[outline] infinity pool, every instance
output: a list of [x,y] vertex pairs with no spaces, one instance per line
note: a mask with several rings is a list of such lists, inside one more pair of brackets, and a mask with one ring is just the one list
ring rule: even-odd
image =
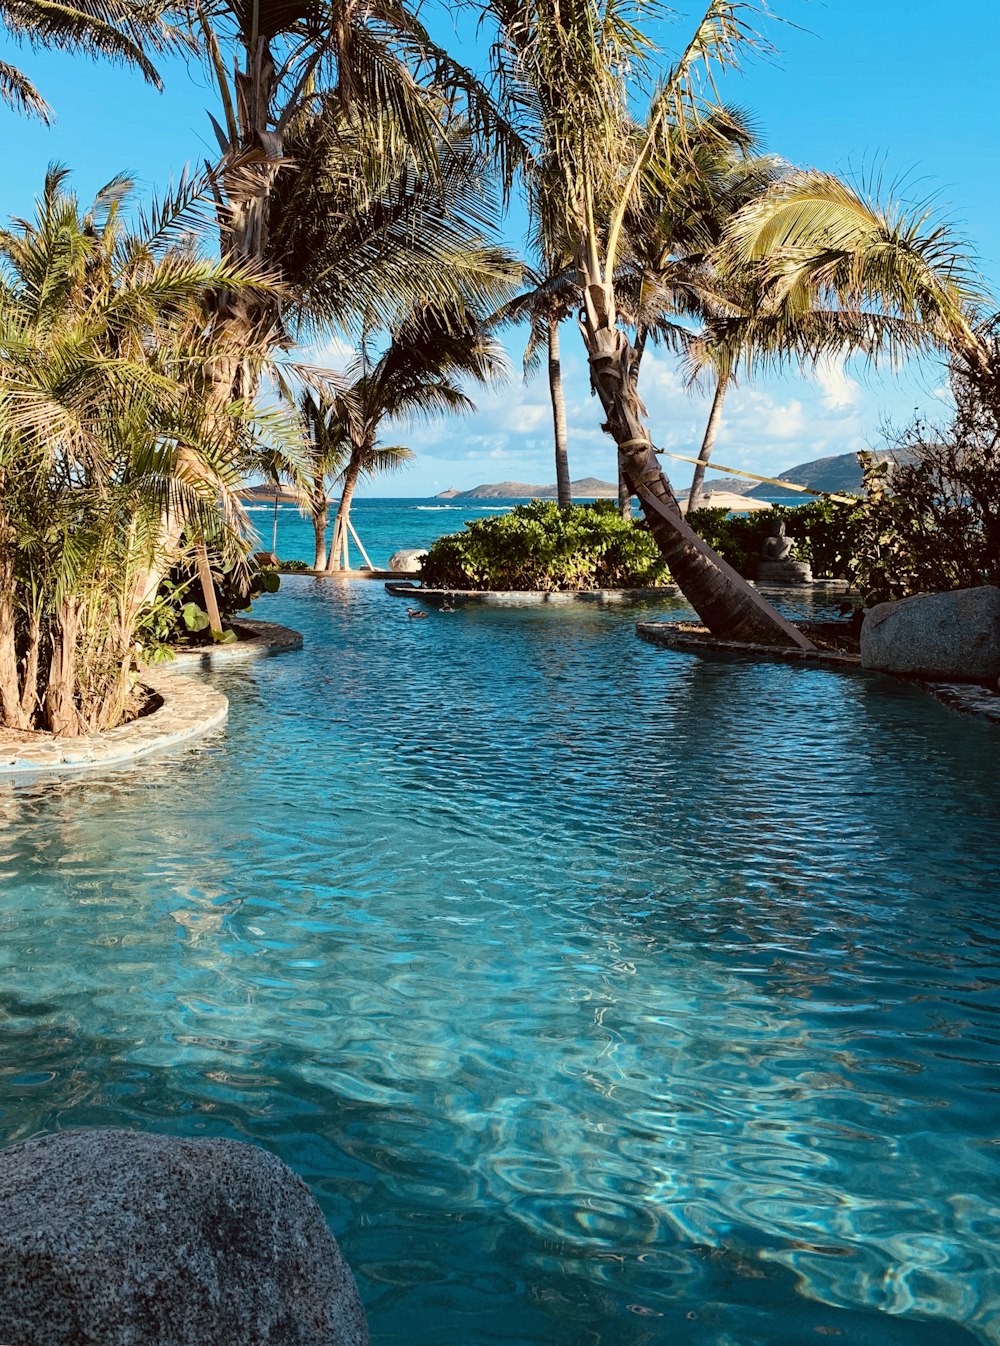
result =
[[635,609],[468,610],[412,622],[379,585],[290,580],[256,612],[304,632],[305,650],[209,675],[232,699],[229,726],[198,747],[93,780],[0,787],[0,1141],[71,1126],[119,1125],[250,1139],[275,1151],[311,1183],[359,1280],[376,1346],[797,1346],[826,1337],[843,1346],[967,1346],[1000,1338],[1000,736],[896,682],[774,664],[705,662],[634,639]]

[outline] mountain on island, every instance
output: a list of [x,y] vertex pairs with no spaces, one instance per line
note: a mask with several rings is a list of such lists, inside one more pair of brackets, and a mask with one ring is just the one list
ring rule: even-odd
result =
[[[436,495],[436,499],[493,499],[498,498],[521,499],[556,499],[557,489],[555,484],[541,486],[509,481],[492,484],[483,484],[462,492],[452,488]],[[617,498],[617,485],[591,477],[571,481],[571,492],[573,497],[586,499],[601,498]]]
[[[862,490],[861,468],[855,452],[814,459],[792,467],[776,475],[775,480],[805,486],[819,492],[860,494]],[[452,488],[437,495],[436,499],[482,499],[511,498],[516,499],[557,498],[556,485],[538,486],[518,482],[506,481],[493,484],[482,484],[464,492]],[[780,487],[728,475],[706,476],[703,489],[706,494],[713,491],[739,495],[758,500],[804,501],[800,492],[782,491]],[[590,477],[571,482],[573,498],[617,498],[616,484]],[[874,450],[871,456],[877,461],[898,458],[899,454],[891,450]],[[682,498],[687,498],[687,486],[678,492]]]
[[[775,480],[805,486],[819,492],[862,494],[862,476],[857,454],[853,452],[819,458],[793,467],[775,475]],[[780,487],[734,477],[706,477],[704,491],[723,490],[761,500],[803,501],[802,493],[789,491],[782,493]],[[873,450],[870,455],[877,462],[900,459],[900,453],[890,450]]]

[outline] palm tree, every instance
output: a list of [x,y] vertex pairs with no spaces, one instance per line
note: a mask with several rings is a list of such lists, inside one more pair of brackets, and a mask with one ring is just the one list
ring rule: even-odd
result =
[[383,421],[472,411],[475,406],[459,382],[467,379],[484,386],[504,375],[506,362],[502,348],[488,334],[485,325],[468,310],[445,304],[421,304],[414,308],[392,334],[388,346],[374,362],[363,352],[347,372],[347,388],[331,397],[325,433],[331,443],[341,444],[345,464],[340,477],[341,491],[327,567],[331,573],[345,568],[351,504],[359,479],[400,466],[413,455],[406,447],[380,445],[379,434]]
[[524,276],[525,289],[506,304],[495,317],[498,326],[508,322],[528,322],[529,332],[523,358],[525,379],[539,367],[541,350],[545,349],[547,378],[552,412],[557,502],[561,508],[572,504],[564,394],[563,389],[559,329],[563,321],[580,306],[580,294],[574,270],[564,257],[562,264],[554,263],[545,274],[526,268]]
[[159,576],[188,549],[180,534],[210,540],[216,557],[237,561],[243,556],[242,513],[235,493],[253,440],[279,437],[282,415],[247,404],[230,406],[221,416],[210,405],[201,371],[206,363],[231,354],[205,332],[202,310],[206,292],[219,287],[266,292],[268,283],[237,267],[207,260],[181,241],[190,220],[190,189],[185,187],[154,209],[135,232],[124,228],[120,209],[132,186],[123,176],[112,180],[85,212],[65,187],[65,169],[50,170],[35,218],[0,232],[0,723],[16,728],[46,727],[62,735],[107,728],[121,720],[133,698],[134,653],[138,620],[155,593]]
[[[157,6],[141,0],[77,0],[76,4],[62,0],[0,0],[0,24],[13,38],[34,48],[45,47],[102,57],[134,66],[157,88],[162,87],[157,72],[147,56],[148,51],[159,52],[176,44],[176,35],[164,21]],[[0,61],[0,99],[17,110],[49,122],[53,111],[25,74],[8,63]]]
[[[442,140],[461,119],[467,137],[491,143],[508,178],[520,144],[479,82],[432,41],[417,17],[396,0],[258,0],[250,7],[233,0],[209,0],[197,8],[197,22],[220,98],[220,119],[213,122],[222,158],[215,176],[222,256],[274,267],[287,288],[284,300],[217,295],[214,319],[234,332],[280,345],[288,341],[282,317],[295,297],[300,319],[306,311],[305,294],[298,290],[293,262],[305,260],[303,252],[287,251],[288,234],[300,237],[288,215],[272,208],[296,162],[291,143],[322,165],[326,179],[319,194],[333,190],[341,205],[351,195],[359,213],[393,211],[392,188],[408,170],[432,180],[442,170]],[[349,258],[334,267],[338,307],[344,301],[354,324],[363,322],[370,291],[362,265],[351,290]],[[326,320],[332,304],[323,290],[321,268],[305,264],[311,300],[320,303],[313,319]],[[215,373],[219,402],[242,390],[240,369],[219,368]],[[396,274],[397,310],[415,298],[411,274]],[[299,214],[306,231],[321,234],[327,223],[321,215]],[[307,190],[308,176],[296,173],[298,191]],[[321,255],[329,259],[332,249],[325,243]],[[386,291],[390,278],[384,274],[379,283]],[[284,245],[272,236],[284,230]],[[353,238],[362,254],[365,240]]]
[[984,288],[962,244],[923,207],[907,210],[897,205],[883,205],[834,175],[808,170],[788,174],[734,217],[726,233],[725,250],[730,264],[738,270],[749,267],[773,304],[795,314],[817,308],[854,317],[869,328],[871,346],[892,360],[931,344],[944,351],[972,380],[995,386],[998,376]]
[[[775,156],[760,154],[755,133],[745,112],[735,107],[715,109],[693,128],[670,125],[644,171],[645,191],[626,213],[627,255],[619,282],[635,312],[635,337],[631,369],[633,384],[637,388],[641,361],[648,342],[665,339],[685,355],[693,378],[711,369],[715,390],[688,501],[688,514],[695,506],[721,421],[726,391],[740,362],[755,353],[748,320],[753,316],[753,290],[732,277],[722,277],[713,261],[731,216],[773,184],[785,167]],[[687,323],[692,317],[704,323],[701,332],[692,332]]]
[[637,131],[629,106],[650,74],[654,45],[625,15],[618,0],[564,0],[528,5],[518,0],[490,0],[489,11],[499,27],[497,76],[527,95],[538,111],[535,155],[549,184],[542,207],[551,235],[571,238],[583,299],[581,325],[593,386],[605,413],[605,427],[617,443],[620,468],[631,494],[638,495],[649,526],[677,583],[712,633],[726,637],[811,648],[811,644],[702,541],[685,522],[669,482],[658,464],[632,374],[634,350],[622,329],[616,293],[616,271],[624,253],[626,215],[644,193],[644,174],[658,151],[673,144],[675,168],[687,160],[687,129],[704,124],[706,109],[716,108],[711,83],[699,88],[698,73],[735,64],[740,51],[755,41],[745,16],[748,7],[734,0],[711,0],[688,45],[655,92],[645,128]]

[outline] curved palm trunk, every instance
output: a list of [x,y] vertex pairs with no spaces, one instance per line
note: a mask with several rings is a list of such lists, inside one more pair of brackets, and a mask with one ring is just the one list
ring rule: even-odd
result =
[[658,463],[644,423],[644,413],[632,380],[632,347],[616,325],[613,288],[581,266],[585,303],[581,327],[588,354],[592,380],[606,414],[606,428],[618,444],[620,468],[632,492],[639,497],[646,521],[670,569],[671,575],[710,632],[719,638],[812,649],[812,644],[686,525],[670,483]]
[[335,519],[333,538],[326,573],[331,573],[348,569],[344,563],[347,558],[347,533],[352,499],[360,474],[361,460],[359,456],[349,464],[344,480],[341,498]]
[[714,396],[700,451],[698,456],[700,460],[696,466],[689,493],[687,511],[689,515],[698,505],[708,462],[710,458],[721,422],[723,406],[729,380],[723,375],[719,375]]
[[550,314],[547,320],[548,352],[548,378],[553,417],[557,497],[559,507],[568,507],[572,502],[571,487],[568,458],[565,402],[562,384],[559,336],[559,320]]

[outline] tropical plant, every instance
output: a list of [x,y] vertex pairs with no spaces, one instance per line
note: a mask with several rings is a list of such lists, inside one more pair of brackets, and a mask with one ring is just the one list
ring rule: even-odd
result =
[[563,387],[559,329],[563,321],[580,306],[580,293],[574,270],[564,257],[561,263],[554,261],[545,274],[527,268],[524,277],[525,288],[500,310],[496,320],[499,325],[509,322],[528,322],[529,332],[523,358],[525,379],[538,369],[541,351],[545,350],[547,379],[552,413],[557,503],[564,508],[572,503],[564,391]]
[[[209,0],[195,9],[196,23],[220,97],[220,119],[213,121],[222,157],[216,175],[221,255],[270,267],[284,282],[284,297],[217,295],[215,319],[250,339],[285,345],[288,310],[321,324],[385,325],[390,306],[397,312],[418,297],[419,284],[413,269],[382,270],[373,285],[368,277],[385,229],[405,232],[396,207],[417,179],[449,179],[463,155],[444,165],[442,147],[460,123],[465,138],[489,139],[506,172],[519,144],[478,82],[433,42],[417,18],[397,0],[378,0],[363,7],[347,0],[262,0],[248,8],[231,0]],[[239,368],[221,367],[214,372],[219,400],[244,392]],[[322,213],[323,200],[332,194],[337,204],[332,218]],[[424,238],[424,258],[433,264],[435,243]],[[383,308],[381,323],[370,322],[370,303]],[[436,216],[446,240],[446,208]],[[366,215],[376,221],[374,232],[365,229]],[[353,255],[344,251],[345,238],[353,244]]]
[[472,411],[474,405],[461,384],[465,379],[484,386],[502,377],[506,371],[505,353],[471,311],[455,304],[427,302],[415,307],[390,335],[388,344],[376,360],[369,356],[366,344],[346,375],[346,389],[330,395],[324,434],[327,443],[340,446],[344,464],[340,477],[341,492],[327,567],[328,571],[346,569],[351,504],[359,480],[400,466],[413,456],[405,446],[385,446],[378,441],[383,421],[422,418]]
[[620,517],[613,501],[565,507],[549,500],[516,506],[510,513],[467,522],[464,532],[441,537],[432,545],[422,565],[421,578],[425,585],[454,589],[555,591],[608,588],[634,588],[660,585],[670,580],[666,567],[648,530]]
[[[182,238],[190,227],[193,190],[185,184],[130,231],[122,223],[121,203],[132,187],[126,178],[113,179],[85,212],[65,186],[65,169],[50,170],[35,217],[0,232],[0,723],[17,729],[45,728],[66,736],[109,727],[125,717],[134,701],[137,622],[169,567],[198,541],[219,561],[238,563],[245,550],[242,513],[235,493],[251,446],[258,438],[282,432],[282,414],[237,402],[219,413],[201,374],[207,363],[235,354],[205,327],[202,307],[207,291],[267,291],[270,283],[240,267],[204,259]],[[252,361],[255,352],[243,346],[239,357]]]
[[727,231],[725,250],[734,268],[752,268],[761,289],[787,312],[803,314],[815,309],[862,318],[869,328],[869,345],[893,362],[911,351],[933,344],[970,377],[986,386],[998,382],[997,354],[984,287],[962,243],[924,207],[909,209],[898,203],[884,204],[836,176],[810,170],[788,174],[736,214]]
[[[177,43],[177,35],[163,19],[160,7],[145,0],[78,0],[77,4],[64,0],[0,0],[0,26],[16,40],[35,48],[44,47],[102,57],[134,66],[157,88],[161,87],[160,79],[147,54],[161,52]],[[50,121],[52,110],[27,76],[13,65],[0,60],[0,99],[16,110]]]
[[571,0],[567,3],[488,0],[487,9],[497,25],[496,73],[537,108],[535,157],[542,167],[545,187],[540,206],[548,236],[570,239],[583,297],[581,325],[593,386],[605,413],[605,427],[617,443],[620,468],[631,493],[638,496],[650,529],[660,546],[674,578],[710,630],[721,636],[807,647],[811,644],[717,556],[684,522],[674,492],[658,463],[632,375],[634,350],[621,327],[615,273],[624,255],[626,216],[642,198],[647,170],[658,152],[673,156],[673,172],[687,160],[690,128],[705,124],[707,114],[718,109],[711,83],[711,69],[734,65],[741,50],[754,42],[745,5],[729,0],[711,0],[688,45],[654,91],[646,126],[636,128],[630,105],[652,83],[655,47],[614,0]]

